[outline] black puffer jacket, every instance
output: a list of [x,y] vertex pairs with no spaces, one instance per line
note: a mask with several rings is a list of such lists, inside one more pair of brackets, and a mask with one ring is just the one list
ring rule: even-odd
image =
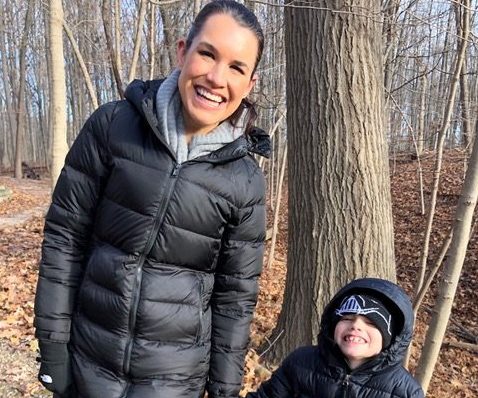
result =
[[42,341],[68,342],[73,364],[73,373],[79,396],[91,398],[150,397],[198,397],[203,395],[206,380],[210,398],[237,396],[241,383],[244,355],[248,341],[249,327],[256,301],[265,235],[264,181],[262,173],[251,153],[268,154],[269,138],[256,129],[250,137],[242,137],[209,155],[177,165],[174,156],[164,142],[155,117],[155,96],[160,82],[136,82],[126,91],[127,100],[103,105],[88,120],[71,149],[54,192],[52,204],[46,218],[45,233],[35,307],[36,336]]
[[[400,365],[411,339],[413,327],[413,315],[410,300],[403,290],[396,285],[385,280],[370,278],[364,278],[352,282],[336,294],[323,313],[318,346],[301,347],[287,357],[283,363],[270,379],[261,386],[258,392],[248,394],[247,398],[287,398],[291,397],[304,398],[418,398],[424,397],[420,384]],[[359,292],[376,294],[387,304],[387,308],[393,308],[392,315],[397,325],[395,329],[396,335],[391,344],[377,356],[359,367],[351,371],[338,348],[333,341],[333,315],[344,296]]]

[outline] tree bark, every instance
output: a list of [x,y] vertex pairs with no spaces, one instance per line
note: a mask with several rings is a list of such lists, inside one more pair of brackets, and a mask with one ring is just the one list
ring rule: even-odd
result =
[[[465,57],[463,61],[459,81],[460,79],[460,104],[462,120],[461,139],[461,143],[466,150],[470,153],[471,149],[472,127],[469,109],[470,108],[468,83],[466,51],[465,49]],[[459,37],[463,35],[463,28],[462,21],[463,21],[461,8],[458,5],[455,9],[456,22],[457,34]],[[467,43],[464,44],[467,48]]]
[[[475,140],[467,171],[461,196],[455,213],[453,229],[453,236],[448,259],[446,263],[443,278],[441,282],[437,299],[433,312],[416,372],[416,377],[426,394],[437,360],[450,316],[455,295],[468,245],[474,210],[478,196],[478,140]],[[468,10],[470,5],[469,0],[462,0],[464,20],[468,21]],[[466,32],[468,28],[468,22],[464,26],[464,39],[466,39]]]
[[121,76],[122,67],[121,46],[121,0],[114,0],[114,37],[115,47],[114,45],[115,53],[115,59],[116,67],[120,76]]
[[106,46],[107,46],[114,78],[118,92],[121,98],[124,98],[124,91],[123,84],[121,76],[121,71],[117,62],[118,58],[116,52],[121,50],[119,48],[115,49],[113,45],[113,40],[111,32],[112,30],[111,17],[109,13],[110,9],[108,0],[103,0],[102,5],[102,18],[106,41]]
[[51,170],[52,186],[54,186],[60,174],[68,148],[67,141],[66,96],[66,90],[62,34],[63,30],[63,10],[61,0],[50,0],[50,57],[51,63],[50,67],[51,71],[52,87],[51,97],[52,117],[52,132],[53,136],[52,145],[52,166]]
[[423,70],[423,74],[420,79],[420,104],[418,120],[417,139],[417,156],[421,156],[423,152],[424,148],[425,130],[425,118],[426,104],[427,82],[427,74]]
[[20,46],[20,52],[19,56],[20,60],[20,68],[18,96],[16,125],[17,129],[16,134],[15,157],[15,163],[14,176],[18,179],[22,178],[22,166],[24,147],[24,140],[26,115],[25,96],[26,74],[26,54],[28,38],[33,18],[32,19],[33,9],[33,4],[34,0],[29,0],[26,13],[23,33]]
[[63,21],[63,27],[72,47],[82,72],[85,83],[87,87],[88,93],[92,102],[93,107],[96,109],[98,106],[98,102],[94,88],[93,84],[90,77],[85,63],[75,39],[71,30],[66,22],[67,21]]
[[143,26],[146,14],[147,8],[147,4],[145,0],[140,0],[137,24],[133,54],[128,81],[129,84],[134,78],[136,74],[136,70],[141,46],[143,31]]
[[[433,184],[427,216],[427,221],[422,252],[421,257],[419,273],[415,290],[416,294],[419,292],[423,284],[426,271],[430,240],[435,211],[441,171],[444,143],[447,131],[450,126],[451,118],[454,107],[457,88],[460,74],[465,57],[469,32],[469,11],[465,6],[463,9],[463,36],[459,38],[459,49],[456,57],[454,70],[450,82],[450,88],[443,116],[443,122],[438,133],[436,161],[435,163]],[[463,4],[465,2],[469,4],[469,0],[465,0],[459,4]]]
[[[7,114],[7,128],[5,132],[4,149],[4,153],[8,160],[9,165],[11,166],[13,149],[11,144],[12,140],[12,136],[11,132],[16,131],[16,122],[14,116],[13,94],[11,88],[8,76],[8,63],[6,59],[7,55],[7,36],[5,33],[6,28],[4,18],[0,18],[0,54],[2,54],[1,60],[2,76],[2,85],[5,95],[5,106]],[[0,2],[0,15],[5,16],[5,11],[3,4]]]
[[151,81],[154,77],[155,72],[156,50],[156,5],[150,2],[150,25],[148,45],[149,61],[150,61],[149,70],[149,78]]
[[288,159],[289,193],[289,238],[288,265],[283,307],[273,336],[283,335],[266,355],[268,361],[278,361],[297,346],[315,342],[318,333],[322,309],[336,291],[351,279],[367,275],[395,279],[391,203],[386,143],[384,134],[383,113],[384,96],[380,14],[380,1],[335,1],[330,0],[305,3],[328,10],[285,8],[288,111],[287,118],[289,155]]
[[275,248],[277,236],[280,211],[281,200],[283,184],[285,173],[285,168],[287,161],[287,145],[285,145],[283,152],[280,169],[278,183],[276,191],[276,203],[274,211],[273,224],[272,232],[271,241],[268,259],[267,268],[271,266],[274,260]]

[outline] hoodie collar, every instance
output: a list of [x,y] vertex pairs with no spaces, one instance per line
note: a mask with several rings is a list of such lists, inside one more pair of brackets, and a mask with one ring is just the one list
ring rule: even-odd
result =
[[[126,88],[125,97],[147,121],[156,136],[167,149],[171,156],[176,162],[176,156],[167,143],[164,137],[161,133],[158,119],[156,115],[156,94],[164,79],[147,81],[135,80]],[[270,139],[264,130],[254,127],[247,136],[243,135],[232,142],[217,150],[196,160],[207,161],[213,163],[222,163],[242,157],[249,153],[257,154],[268,158],[270,154]]]
[[[378,371],[386,367],[392,366],[401,363],[412,338],[414,317],[413,314],[412,304],[407,294],[400,287],[393,283],[382,279],[372,278],[362,278],[354,281],[348,284],[337,293],[326,307],[323,312],[319,337],[319,343],[320,349],[327,358],[333,357],[340,353],[333,350],[337,349],[332,337],[333,335],[332,327],[334,327],[334,312],[344,297],[356,293],[366,293],[383,297],[392,307],[392,315],[397,322],[398,326],[394,331],[394,337],[392,343],[379,354],[365,364],[355,370],[358,372],[366,368],[369,371]],[[346,363],[345,359],[342,360],[342,366]]]

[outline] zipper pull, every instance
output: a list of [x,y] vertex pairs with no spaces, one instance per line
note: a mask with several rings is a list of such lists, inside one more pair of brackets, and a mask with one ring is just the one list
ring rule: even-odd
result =
[[171,173],[171,177],[177,177],[179,172],[180,165],[178,164],[176,164],[173,169]]
[[346,398],[348,397],[349,381],[350,375],[348,374],[347,373],[342,383],[343,388],[342,397],[342,398]]
[[347,374],[344,379],[342,383],[343,386],[348,386],[349,384],[349,380],[350,376],[351,375]]

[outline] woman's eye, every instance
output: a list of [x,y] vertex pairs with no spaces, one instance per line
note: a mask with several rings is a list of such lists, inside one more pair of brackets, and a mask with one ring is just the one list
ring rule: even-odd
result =
[[200,50],[199,53],[200,55],[205,57],[214,58],[214,55],[209,51],[204,50]]
[[236,65],[232,65],[232,67],[231,68],[235,70],[241,74],[243,75],[245,74],[244,70],[240,67]]

